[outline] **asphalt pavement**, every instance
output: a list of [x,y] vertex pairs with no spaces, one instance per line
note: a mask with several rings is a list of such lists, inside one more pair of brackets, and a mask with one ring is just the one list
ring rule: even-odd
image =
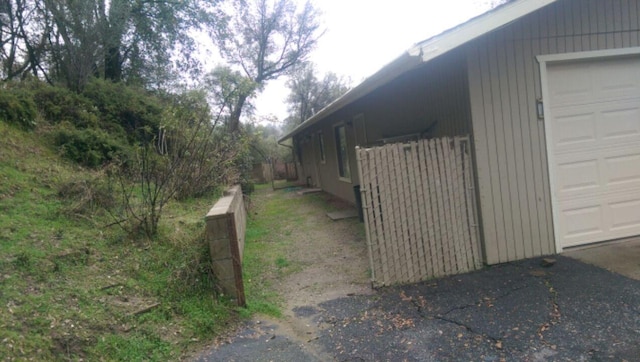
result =
[[297,315],[315,323],[319,331],[316,337],[307,339],[281,332],[276,324],[250,322],[228,343],[208,351],[198,357],[198,361],[503,361],[640,361],[640,282],[609,271],[562,256],[555,256],[556,264],[545,268],[539,258],[489,267],[480,271],[407,286],[383,288],[370,295],[353,295],[298,309]]

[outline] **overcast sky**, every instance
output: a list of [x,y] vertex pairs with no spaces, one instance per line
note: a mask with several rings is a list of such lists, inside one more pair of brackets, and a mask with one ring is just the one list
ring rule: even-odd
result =
[[[326,31],[310,59],[315,64],[320,76],[329,71],[351,79],[353,87],[395,59],[414,44],[444,31],[488,10],[491,0],[311,0],[322,13],[322,22]],[[271,81],[256,100],[256,116],[274,115],[281,120],[287,116],[285,100],[288,92],[284,84],[286,80],[283,78],[276,81]]]

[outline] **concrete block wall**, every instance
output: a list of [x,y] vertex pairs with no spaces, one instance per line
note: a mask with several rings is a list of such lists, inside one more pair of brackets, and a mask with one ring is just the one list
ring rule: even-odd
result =
[[240,186],[236,185],[226,191],[223,197],[219,199],[206,216],[205,237],[209,245],[213,272],[217,280],[219,286],[225,294],[234,298],[239,306],[246,305],[242,276],[242,262],[246,225],[246,211]]

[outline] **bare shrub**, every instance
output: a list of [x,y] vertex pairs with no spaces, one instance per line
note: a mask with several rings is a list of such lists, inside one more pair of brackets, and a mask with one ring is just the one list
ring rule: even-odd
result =
[[237,176],[235,169],[235,160],[239,153],[241,143],[237,142],[237,136],[229,135],[223,130],[218,130],[219,116],[212,119],[204,94],[194,92],[174,98],[173,103],[165,108],[159,132],[141,138],[147,140],[136,146],[134,156],[126,165],[122,165],[115,176],[123,217],[118,218],[117,223],[131,233],[141,229],[148,238],[156,237],[159,222],[164,208],[170,200],[201,196],[213,190],[221,184],[234,181]]
[[107,180],[106,182],[104,172],[99,172],[88,178],[64,182],[58,185],[58,197],[68,202],[63,208],[63,212],[70,216],[90,216],[102,209],[110,209],[114,207],[116,203],[116,199]]

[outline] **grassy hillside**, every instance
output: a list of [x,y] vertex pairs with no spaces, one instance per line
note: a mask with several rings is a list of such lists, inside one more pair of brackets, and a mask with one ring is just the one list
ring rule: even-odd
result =
[[60,157],[49,147],[46,133],[41,130],[27,132],[0,121],[0,261],[0,360],[7,360],[160,360],[177,359],[223,330],[235,317],[235,310],[213,294],[208,273],[206,248],[202,236],[204,228],[203,216],[217,196],[171,204],[165,212],[158,238],[152,242],[132,240],[113,223],[114,219],[102,207],[114,201],[101,171],[88,171]]

